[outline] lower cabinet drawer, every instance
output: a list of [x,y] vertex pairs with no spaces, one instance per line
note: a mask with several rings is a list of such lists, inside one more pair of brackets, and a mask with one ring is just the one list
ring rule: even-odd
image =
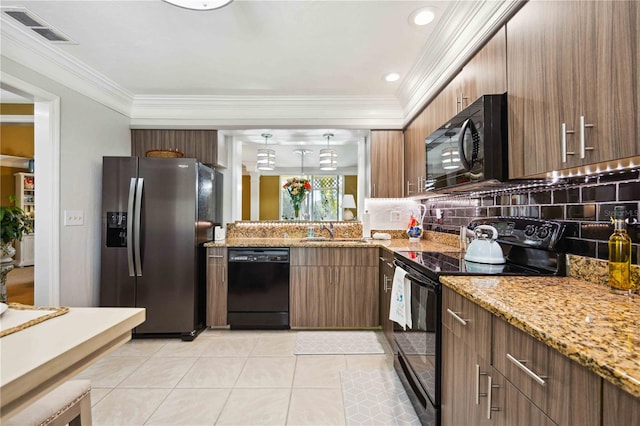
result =
[[491,322],[492,314],[488,311],[450,289],[443,287],[442,321],[443,325],[453,332],[454,335],[466,343],[472,351],[477,353],[482,357],[486,359],[490,359],[491,353]]
[[556,423],[566,425],[591,425],[596,426],[600,424],[601,399],[600,378],[586,368],[567,358],[558,352],[499,318],[493,317],[493,366],[527,398],[544,412]]

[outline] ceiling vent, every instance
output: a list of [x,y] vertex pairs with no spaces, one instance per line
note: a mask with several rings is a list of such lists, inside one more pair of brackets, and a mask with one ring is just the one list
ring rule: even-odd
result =
[[76,44],[76,43],[72,41],[60,31],[47,24],[41,19],[31,12],[24,8],[18,8],[13,7],[9,8],[2,8],[2,12],[6,15],[9,16],[47,40],[53,43]]

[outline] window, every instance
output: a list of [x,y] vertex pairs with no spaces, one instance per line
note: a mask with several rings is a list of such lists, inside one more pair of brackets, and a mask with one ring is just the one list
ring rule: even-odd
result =
[[[322,221],[333,221],[342,220],[342,215],[341,202],[344,189],[344,176],[338,175],[323,175],[319,176],[311,176],[307,177],[311,184],[311,190],[307,195],[300,209],[299,220]],[[280,215],[283,220],[295,220],[293,206],[288,192],[282,186],[293,176],[280,176],[280,183],[281,188],[280,197]]]

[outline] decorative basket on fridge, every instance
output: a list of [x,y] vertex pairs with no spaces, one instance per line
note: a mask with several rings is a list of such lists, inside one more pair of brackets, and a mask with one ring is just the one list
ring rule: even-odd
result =
[[164,150],[161,149],[157,150],[152,150],[146,151],[146,157],[161,158],[180,158],[184,157],[184,153],[181,152],[176,149],[177,150]]

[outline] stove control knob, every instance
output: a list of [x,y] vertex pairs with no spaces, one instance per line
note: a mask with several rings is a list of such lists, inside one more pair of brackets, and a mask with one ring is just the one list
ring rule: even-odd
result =
[[524,232],[526,236],[533,236],[536,232],[536,226],[531,224],[526,226]]
[[536,234],[538,238],[543,239],[544,239],[548,236],[550,232],[548,227],[541,227]]

